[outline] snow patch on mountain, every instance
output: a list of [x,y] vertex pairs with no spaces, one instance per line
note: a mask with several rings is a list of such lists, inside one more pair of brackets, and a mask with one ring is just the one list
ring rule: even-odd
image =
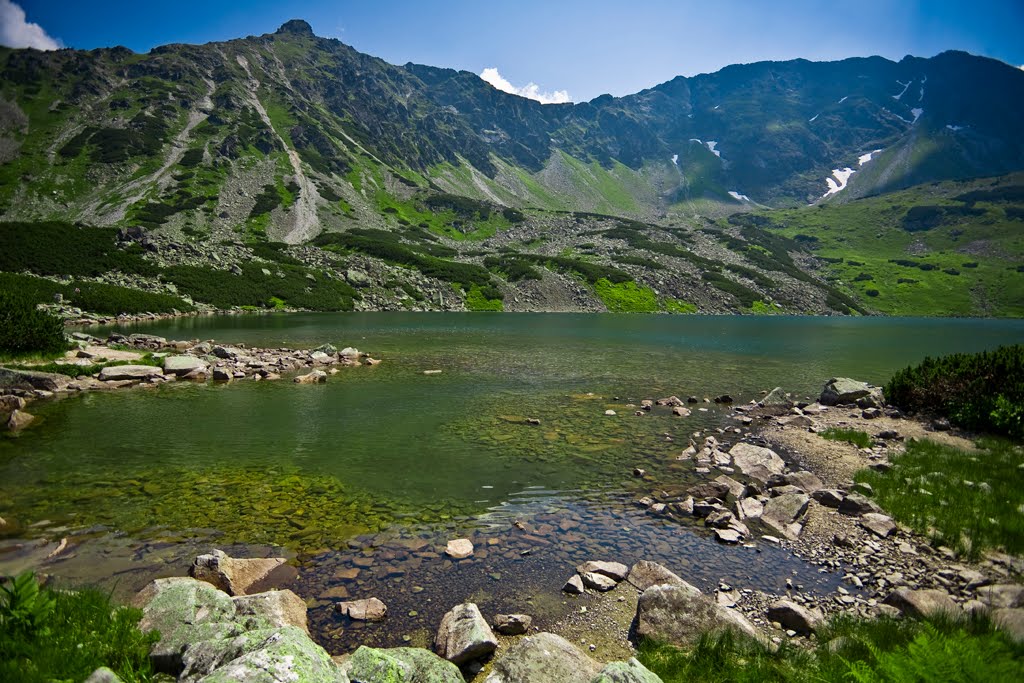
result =
[[749,197],[734,190],[727,193],[738,201],[751,201]]
[[678,154],[674,154],[671,158],[672,163],[678,166],[678,160],[679,156]]
[[821,197],[824,198],[837,193],[846,188],[849,178],[856,172],[852,169],[847,167],[843,169],[833,169],[832,176],[826,179],[829,190]]
[[904,84],[904,83],[898,80],[896,81],[899,85],[903,86],[903,90],[897,95],[892,95],[893,99],[899,101],[909,88],[913,81],[910,81]]
[[810,119],[809,118],[809,122],[813,122],[818,118],[820,114],[817,114]]
[[956,132],[964,129],[967,126],[963,126],[954,124],[948,124],[947,123],[946,128],[954,132]]
[[717,141],[707,141],[706,145],[711,152],[720,158],[721,156],[721,152],[716,150],[716,147],[718,143]]
[[848,96],[845,96],[838,100],[837,104],[841,104],[848,99]]
[[914,119],[912,123],[916,123],[924,111],[922,108],[913,108],[910,112],[914,115]]
[[862,166],[872,160],[873,156],[874,155],[879,153],[883,150],[877,149],[862,155],[858,156],[858,165]]
[[919,97],[919,102],[922,102],[924,97],[925,91],[925,84],[927,81],[927,76],[924,76],[921,82],[920,92]]

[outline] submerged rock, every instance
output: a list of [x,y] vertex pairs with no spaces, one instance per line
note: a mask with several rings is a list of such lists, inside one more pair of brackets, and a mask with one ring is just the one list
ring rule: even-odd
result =
[[474,552],[474,545],[469,539],[463,538],[448,541],[445,553],[454,559],[459,560],[470,557]]
[[351,619],[358,621],[379,621],[385,619],[387,612],[387,607],[382,601],[374,597],[351,601],[341,602],[336,605],[336,610]]

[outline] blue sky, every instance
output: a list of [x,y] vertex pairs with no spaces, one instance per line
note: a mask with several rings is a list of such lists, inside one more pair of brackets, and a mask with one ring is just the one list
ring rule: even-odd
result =
[[533,85],[537,97],[562,91],[577,102],[605,93],[624,95],[682,75],[715,71],[729,64],[802,57],[818,61],[876,54],[896,60],[907,54],[930,56],[947,49],[960,49],[1024,65],[1024,0],[838,0],[831,2],[799,0],[638,0],[614,2],[603,0],[519,0],[515,1],[339,0],[253,0],[242,2],[175,0],[0,0],[0,42],[90,48],[122,44],[140,53],[167,42],[198,43],[271,32],[289,18],[305,18],[318,35],[337,38],[360,50],[399,65],[409,61],[491,74],[489,80],[504,79],[509,88]]

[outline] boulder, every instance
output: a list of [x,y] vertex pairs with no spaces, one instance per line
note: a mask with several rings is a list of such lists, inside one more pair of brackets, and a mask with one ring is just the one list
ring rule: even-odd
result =
[[385,604],[374,596],[370,598],[337,603],[336,610],[351,619],[357,621],[379,621],[385,619],[387,612],[387,608]]
[[265,558],[243,559],[232,558],[218,548],[210,553],[196,557],[189,571],[191,577],[211,584],[230,595],[245,595],[250,587],[261,581],[286,562],[286,558]]
[[500,614],[495,616],[494,623],[494,627],[497,632],[504,635],[518,635],[526,633],[532,625],[532,617],[524,614]]
[[205,371],[209,365],[205,360],[189,355],[174,355],[163,358],[163,369],[165,374],[171,374],[181,376],[197,370]]
[[745,443],[738,443],[730,449],[729,454],[732,458],[734,466],[744,474],[765,483],[772,474],[781,474],[785,468],[785,463],[773,450]]
[[870,396],[881,398],[881,391],[869,384],[848,378],[831,378],[824,386],[818,401],[821,405],[828,406],[855,404],[860,399]]
[[296,376],[293,381],[300,384],[313,384],[326,383],[328,377],[327,373],[321,370],[315,370],[305,375]]
[[601,670],[601,665],[563,638],[552,633],[541,633],[518,640],[503,656],[495,660],[491,672],[483,683],[591,683]]
[[769,621],[780,623],[784,629],[794,631],[802,635],[808,635],[816,631],[823,621],[822,616],[794,602],[787,600],[778,600],[769,607],[767,611]]
[[34,421],[35,417],[31,414],[23,410],[14,410],[10,414],[5,422],[6,429],[13,432],[19,431],[26,428]]
[[435,638],[434,647],[435,652],[445,659],[459,666],[471,661],[489,656],[497,649],[497,639],[474,603],[463,603],[452,608],[443,618]]
[[761,518],[763,522],[790,538],[794,538],[799,535],[799,530],[794,528],[794,524],[803,516],[807,509],[810,499],[806,494],[798,493],[788,493],[769,499],[765,505]]
[[907,588],[898,588],[885,598],[884,604],[896,608],[904,615],[919,618],[923,618],[935,615],[942,612],[952,615],[957,615],[960,611],[956,604],[947,593],[938,589],[930,589],[914,590]]
[[629,575],[629,567],[623,564],[615,562],[599,561],[588,561],[579,565],[576,569],[579,574],[594,573],[605,576],[617,582],[624,580]]
[[1018,608],[999,608],[992,611],[992,621],[1016,643],[1019,645],[1024,645],[1024,609]]
[[691,487],[687,490],[687,494],[697,499],[701,499],[716,498],[720,500],[724,500],[730,492],[730,488],[727,484],[716,481],[706,481]]
[[681,406],[674,406],[672,409],[673,416],[682,417],[688,417],[692,414],[690,410],[685,407]]
[[753,625],[738,612],[718,605],[716,601],[707,596],[679,586],[667,585],[657,585],[644,590],[639,597],[636,621],[636,632],[639,637],[667,643],[680,647],[687,648],[695,644],[703,633],[723,629],[730,629],[755,637],[757,633]]
[[823,483],[815,474],[805,470],[784,475],[786,483],[790,485],[795,486],[809,495],[813,495],[817,491],[823,488]]
[[980,587],[976,590],[979,600],[989,606],[995,608],[1011,608],[1024,607],[1024,586],[1016,584],[997,584],[993,585]]
[[[715,478],[714,482],[718,484],[724,485],[728,488],[727,493],[737,499],[742,497],[745,487],[744,485],[732,478],[726,475],[721,475]],[[725,499],[721,496],[717,496],[720,498]]]
[[273,627],[293,626],[300,629],[308,634],[307,608],[305,602],[291,590],[276,590],[250,595],[240,595],[233,598],[235,606],[236,620],[244,625],[253,623],[254,627],[263,624],[268,624]]
[[731,528],[715,528],[714,533],[717,541],[726,544],[737,544],[742,540],[742,536],[740,532]]
[[701,594],[700,590],[663,566],[655,562],[643,560],[633,565],[628,576],[628,582],[639,590],[643,591],[655,585],[673,585],[681,587],[695,594]]
[[789,407],[792,403],[781,387],[774,387],[760,402],[760,404],[765,407]]
[[14,370],[6,368],[0,368],[0,390],[4,391],[17,390],[40,390],[54,392],[63,391],[73,381],[71,377],[61,374],[40,372],[24,370]]
[[346,679],[341,678],[337,667],[325,650],[315,643],[302,630],[292,627],[285,627],[277,629],[265,629],[247,632],[238,637],[220,642],[206,642],[190,648],[186,656],[193,654],[194,649],[209,651],[210,663],[217,668],[205,674],[199,666],[199,659],[194,659],[188,677],[183,676],[180,680],[200,680],[204,683],[282,683],[296,681],[307,683],[340,683]]
[[592,589],[602,592],[606,592],[615,588],[617,584],[616,581],[602,574],[587,572],[580,575],[584,585]]
[[866,530],[882,538],[886,538],[894,532],[897,527],[891,518],[885,515],[877,513],[865,513],[859,521],[859,525]]
[[104,367],[99,374],[99,380],[104,381],[145,380],[152,378],[162,377],[163,373],[162,369],[154,366],[142,365],[121,365]]
[[762,516],[764,509],[764,504],[756,498],[750,497],[736,501],[734,508],[736,515],[739,519],[757,519]]
[[223,368],[214,368],[212,373],[212,377],[214,381],[225,381],[229,382],[233,380],[234,376],[231,371]]
[[606,665],[590,683],[662,683],[662,679],[642,665],[636,658],[632,658],[627,661],[612,662]]
[[361,646],[340,667],[340,671],[348,680],[369,683],[387,683],[396,682],[419,683],[464,683],[463,677],[456,665],[447,661],[427,650],[419,648],[399,648],[379,649]]
[[585,590],[582,579],[577,573],[571,577],[562,588],[563,592],[571,594],[581,594],[585,592]]
[[869,513],[881,513],[880,507],[873,501],[858,493],[851,493],[844,497],[838,507],[838,511],[843,514],[851,516],[857,516]]
[[810,494],[812,498],[822,505],[831,508],[839,508],[845,497],[844,492],[838,489],[819,489]]
[[464,559],[470,556],[474,553],[474,545],[469,539],[463,538],[448,541],[445,553],[454,559],[459,560]]
[[123,683],[122,679],[115,673],[107,667],[100,667],[91,674],[83,683]]
[[5,420],[12,413],[17,410],[23,410],[26,404],[25,400],[19,396],[11,395],[2,395],[0,398],[0,420]]

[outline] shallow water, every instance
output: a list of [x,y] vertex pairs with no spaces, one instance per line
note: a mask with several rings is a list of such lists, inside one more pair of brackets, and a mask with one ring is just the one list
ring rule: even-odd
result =
[[[577,562],[588,558],[661,560],[706,587],[723,578],[737,585],[776,590],[794,569],[809,586],[830,581],[776,548],[724,548],[709,540],[705,530],[646,516],[629,502],[657,488],[678,489],[695,480],[691,464],[674,460],[692,433],[727,426],[726,411],[709,403],[685,419],[662,410],[636,418],[629,402],[671,395],[709,397],[727,393],[743,403],[776,386],[811,397],[830,376],[844,375],[882,384],[894,370],[932,355],[985,349],[1024,339],[1021,321],[526,314],[310,314],[191,318],[121,328],[179,339],[199,338],[258,346],[312,347],[324,342],[355,346],[385,361],[381,366],[344,369],[325,385],[301,386],[287,381],[212,385],[182,384],[77,397],[32,407],[42,423],[16,438],[0,438],[0,514],[36,526],[30,536],[91,527],[88,545],[64,563],[66,575],[85,580],[105,577],[103,543],[147,568],[145,575],[180,572],[189,552],[203,547],[284,548],[302,564],[299,592],[313,601],[327,588],[343,585],[354,598],[375,594],[394,603],[387,627],[338,628],[328,598],[316,603],[311,618],[337,651],[373,633],[385,645],[435,624],[450,604],[471,596],[493,610],[513,610],[525,583],[556,591]],[[439,554],[445,539],[470,534],[487,553],[453,565]],[[341,581],[334,574],[362,557],[361,577]],[[630,475],[636,465],[651,473],[642,485]],[[510,525],[520,519],[536,533],[523,533]]]

